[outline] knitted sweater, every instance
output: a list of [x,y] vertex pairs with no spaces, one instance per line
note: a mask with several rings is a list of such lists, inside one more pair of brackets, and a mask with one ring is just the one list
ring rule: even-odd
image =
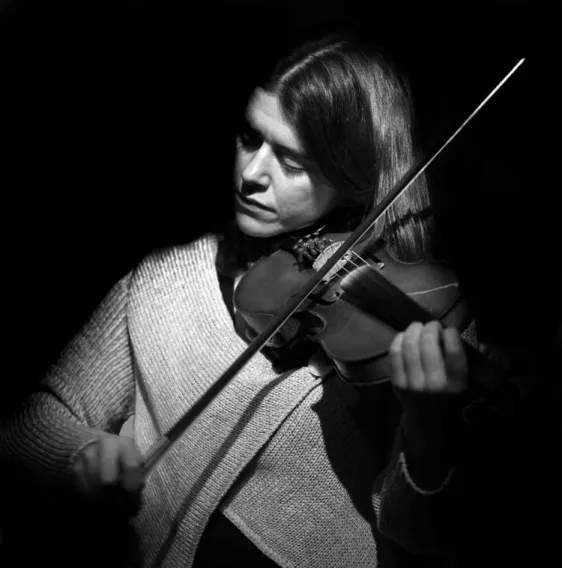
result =
[[[147,478],[142,509],[133,522],[141,543],[141,566],[190,567],[208,519],[217,508],[263,552],[282,567],[377,567],[377,535],[382,533],[413,553],[432,554],[442,545],[439,521],[448,488],[423,492],[409,478],[399,439],[390,458],[383,455],[353,416],[359,395],[334,374],[318,379],[305,368],[278,375],[269,361],[259,353],[216,397]],[[70,479],[70,465],[77,452],[104,432],[118,433],[123,422],[134,413],[134,439],[143,454],[183,415],[247,346],[237,334],[221,293],[215,262],[219,240],[209,235],[189,244],[151,255],[112,289],[17,417],[3,433],[0,454],[55,480],[64,481]]]

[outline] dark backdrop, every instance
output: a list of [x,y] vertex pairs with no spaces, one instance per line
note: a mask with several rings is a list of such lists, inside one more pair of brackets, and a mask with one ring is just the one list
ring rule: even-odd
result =
[[[117,279],[154,248],[187,241],[229,219],[233,136],[237,119],[261,63],[283,37],[304,26],[345,17],[359,19],[411,78],[424,145],[471,110],[521,56],[529,57],[525,68],[431,171],[442,251],[460,272],[492,336],[540,343],[559,320],[554,243],[557,208],[554,197],[558,119],[553,43],[558,3],[513,1],[422,3],[275,1],[190,2],[59,0],[3,0],[0,4],[0,186],[2,190],[3,336],[4,365],[1,410],[12,405],[33,385]],[[26,546],[42,531],[40,518],[31,524],[25,489],[16,488],[20,526],[9,534]]]
[[[405,4],[370,2],[257,1],[165,2],[4,0],[2,6],[0,115],[2,127],[3,279],[6,284],[4,351],[11,371],[4,379],[15,393],[34,382],[111,286],[145,254],[154,248],[188,240],[217,227],[231,214],[230,185],[235,120],[243,106],[260,63],[283,37],[300,27],[328,20],[356,18],[373,31],[374,37],[410,75],[424,142],[466,114],[522,55],[529,57],[527,66],[456,146],[431,171],[443,213],[444,244],[455,249],[461,272],[495,271],[520,259],[522,269],[543,249],[546,238],[533,233],[547,221],[536,221],[532,201],[541,200],[541,215],[549,211],[543,175],[551,169],[549,134],[554,131],[551,29],[556,4],[512,1]],[[474,281],[478,293],[496,283],[497,277]],[[497,301],[497,292],[489,293],[491,303]],[[524,243],[542,241],[538,248]]]
[[297,28],[327,20],[354,18],[362,21],[411,77],[423,139],[428,141],[468,111],[523,54],[530,63],[479,122],[431,173],[447,190],[445,206],[459,205],[448,230],[456,229],[466,254],[506,228],[479,223],[481,238],[464,242],[458,227],[468,228],[466,210],[483,215],[481,207],[501,186],[497,207],[503,210],[517,196],[527,200],[544,193],[537,178],[547,167],[543,125],[553,121],[550,28],[556,4],[513,1],[404,4],[373,2],[255,1],[167,2],[3,0],[1,16],[1,106],[3,234],[6,330],[5,351],[11,370],[8,380],[14,391],[35,380],[116,280],[154,247],[185,241],[216,227],[230,215],[230,184],[234,123],[251,88],[255,69],[279,39]]

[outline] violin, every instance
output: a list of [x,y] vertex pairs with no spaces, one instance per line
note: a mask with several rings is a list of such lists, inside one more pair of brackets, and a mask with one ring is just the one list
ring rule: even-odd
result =
[[[334,362],[344,377],[353,377],[358,384],[369,382],[368,375],[375,371],[380,381],[389,375],[388,364],[382,356],[390,343],[389,339],[413,321],[427,322],[440,316],[462,325],[466,316],[458,291],[441,292],[425,307],[419,283],[435,283],[443,290],[452,286],[451,273],[430,264],[402,267],[387,256],[364,261],[342,277],[342,272],[355,257],[362,258],[361,242],[379,218],[392,204],[430,165],[520,67],[526,59],[521,59],[456,130],[423,159],[418,160],[403,177],[343,242],[336,240],[322,250],[324,257],[303,274],[292,253],[280,252],[256,264],[237,296],[237,302],[249,324],[258,334],[246,349],[174,426],[149,449],[143,464],[143,474],[147,475],[209,403],[267,343],[288,345],[303,334],[306,339],[314,338],[326,352],[332,354]],[[251,300],[250,292],[267,287],[266,282],[274,282],[280,293],[262,294],[261,303]],[[479,355],[478,350],[467,348],[469,357]],[[375,324],[365,313],[381,321]],[[366,294],[367,289],[373,289],[378,293]],[[358,310],[354,310],[346,304],[354,304]],[[339,277],[329,284],[335,274]]]
[[[344,379],[355,386],[371,385],[391,379],[391,365],[387,352],[397,332],[413,321],[440,320],[445,326],[453,326],[463,331],[470,323],[469,311],[456,277],[452,270],[431,260],[412,263],[398,262],[384,249],[367,255],[366,247],[356,246],[321,282],[266,345],[278,353],[288,363],[279,370],[305,365],[319,345]],[[283,246],[270,255],[262,258],[247,271],[234,291],[234,306],[250,329],[249,338],[254,339],[266,326],[302,289],[304,285],[348,235],[326,233],[320,236],[318,231],[311,236]],[[404,303],[403,293],[413,299]]]

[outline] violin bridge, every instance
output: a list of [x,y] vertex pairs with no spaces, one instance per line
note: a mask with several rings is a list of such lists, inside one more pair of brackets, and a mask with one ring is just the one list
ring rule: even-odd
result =
[[[326,262],[330,259],[340,246],[342,242],[335,242],[325,247],[320,253],[315,260],[312,267],[317,272],[323,267]],[[348,252],[339,260],[336,263],[327,273],[322,280],[324,283],[328,283],[340,270],[345,270],[345,265],[349,263],[351,259],[351,254]]]
[[369,263],[372,266],[379,271],[383,270],[385,266],[384,262],[374,255],[371,255],[371,260],[373,260],[373,264]]
[[[325,284],[331,280],[342,270],[349,274],[348,264],[352,270],[363,266],[369,266],[379,271],[383,270],[385,266],[384,262],[378,257],[371,255],[368,262],[354,251],[348,251],[328,272],[322,280]],[[317,273],[322,267],[335,253],[340,246],[342,242],[335,242],[325,247],[317,257],[312,266]]]

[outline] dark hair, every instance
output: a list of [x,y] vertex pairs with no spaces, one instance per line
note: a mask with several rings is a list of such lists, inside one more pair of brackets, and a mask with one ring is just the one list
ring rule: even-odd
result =
[[[265,90],[278,96],[285,118],[296,130],[306,153],[317,163],[323,175],[336,189],[340,197],[340,209],[346,210],[347,218],[355,218],[355,226],[394,186],[416,161],[413,139],[414,118],[412,101],[407,83],[379,51],[352,35],[332,34],[319,39],[306,42],[280,61],[262,85]],[[383,242],[390,254],[403,261],[412,262],[422,259],[429,250],[429,198],[426,180],[423,175],[402,194],[379,220],[369,235],[372,243]]]
[[[365,215],[389,192],[413,164],[416,158],[413,141],[413,107],[407,83],[380,53],[351,37],[332,36],[306,43],[280,62],[264,86],[266,90],[277,95],[286,118],[296,129],[306,152],[319,166],[323,174],[341,195],[341,206],[360,209]],[[387,211],[374,228],[371,238],[384,240],[392,253],[402,260],[413,261],[425,256],[428,246],[428,220],[429,198],[425,177],[421,176]]]

